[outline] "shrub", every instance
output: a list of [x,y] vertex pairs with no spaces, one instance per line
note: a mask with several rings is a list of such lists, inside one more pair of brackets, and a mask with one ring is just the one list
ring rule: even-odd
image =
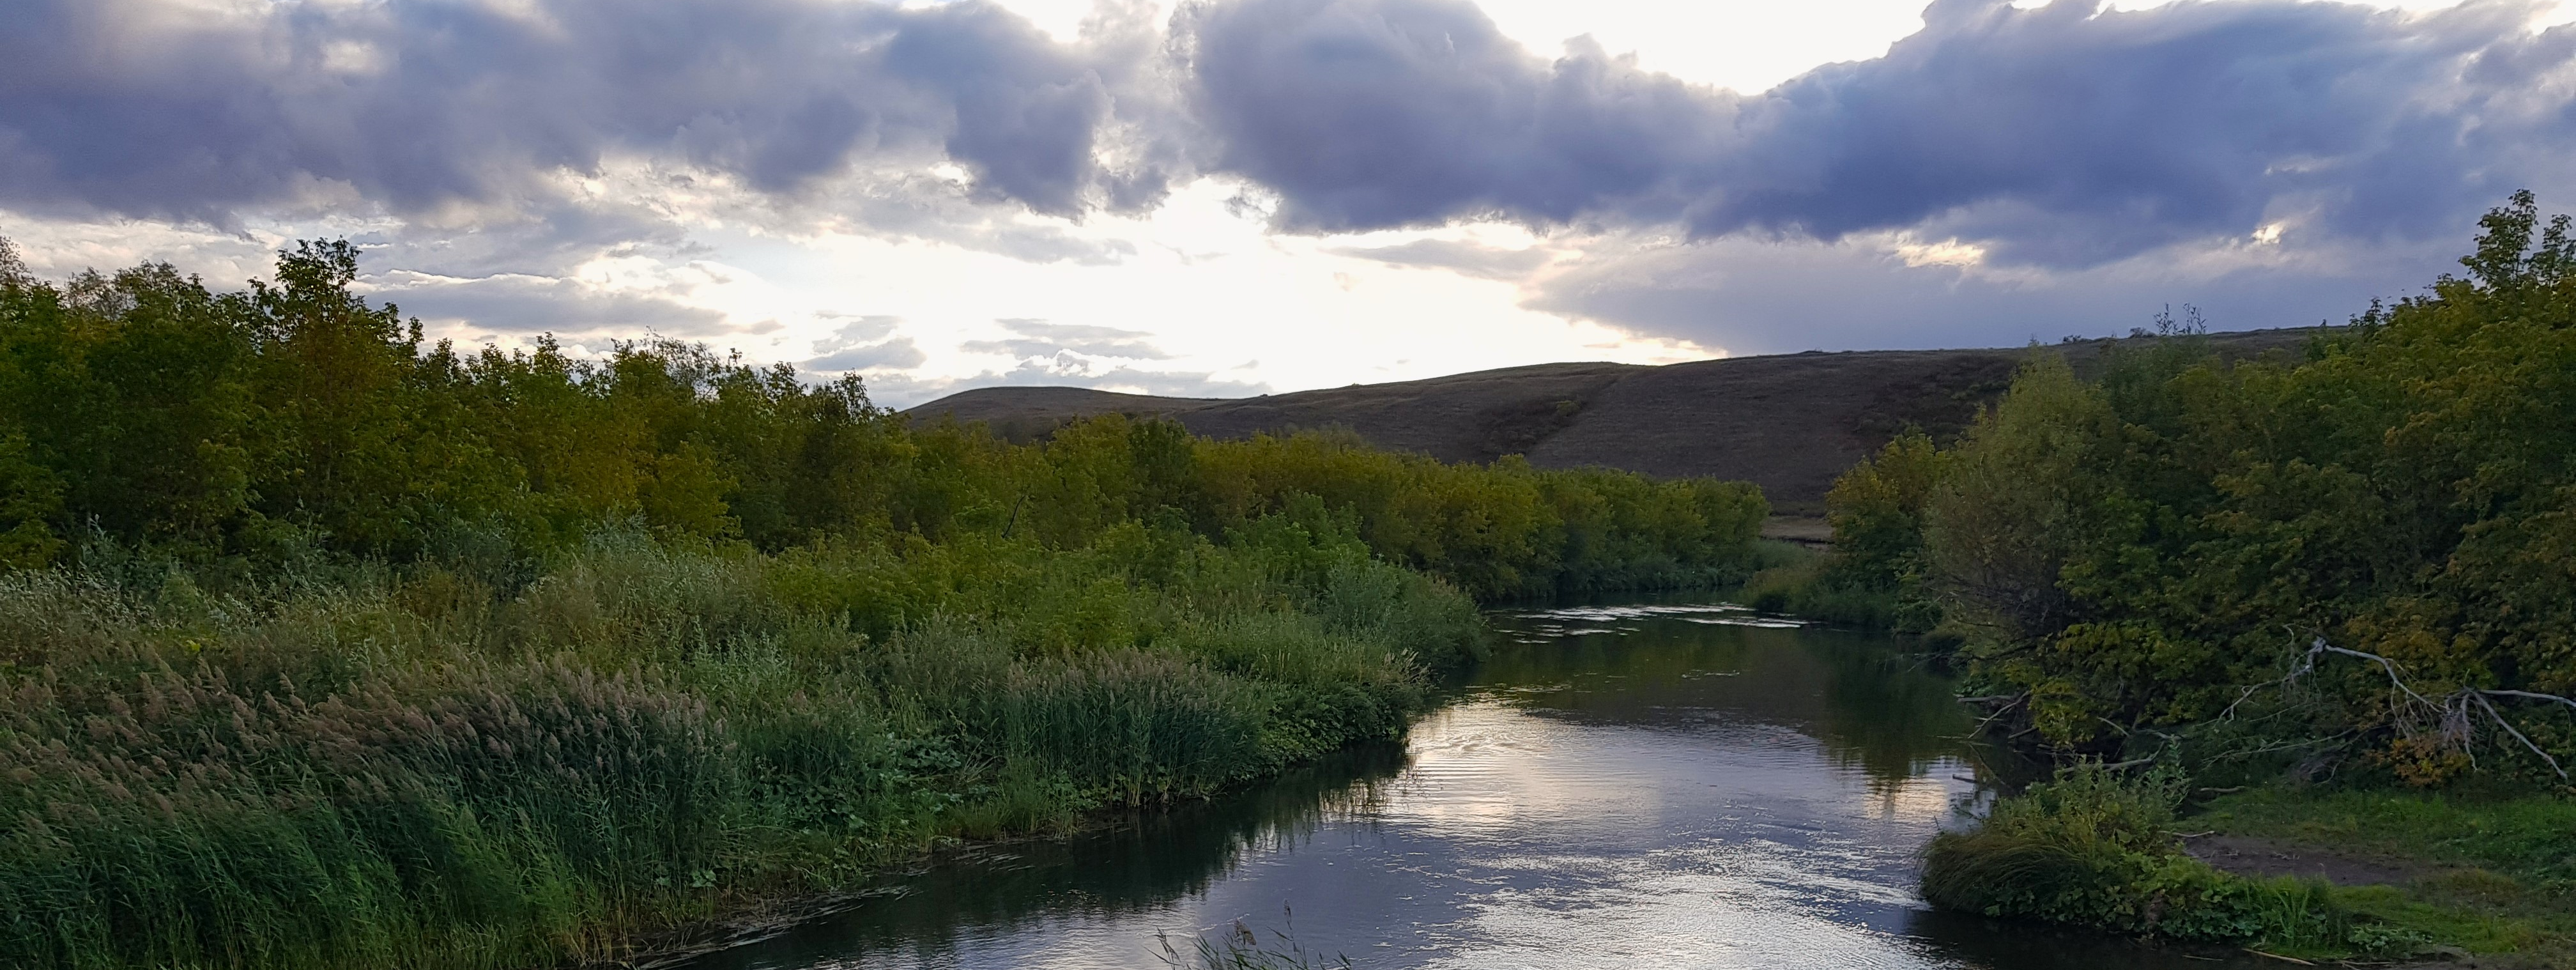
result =
[[2372,951],[2406,943],[2361,921],[2337,902],[2326,884],[2293,879],[2249,880],[2218,871],[2184,853],[2170,828],[2188,780],[2169,768],[2126,777],[2096,762],[2062,769],[2054,779],[1997,802],[1976,830],[1939,833],[1926,849],[1922,892],[1933,905],[1992,916],[2032,919],[2191,942],[2230,943],[2309,953]]

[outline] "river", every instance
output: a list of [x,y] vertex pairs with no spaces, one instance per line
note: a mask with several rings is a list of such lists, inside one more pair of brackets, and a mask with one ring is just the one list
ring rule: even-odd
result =
[[1163,967],[1158,935],[1185,952],[1197,938],[1251,930],[1269,947],[1285,933],[1306,951],[1361,968],[1931,968],[2153,970],[2259,965],[2096,936],[1930,911],[1913,893],[1919,847],[1994,790],[1997,759],[1980,757],[1950,686],[1887,637],[1813,628],[1716,603],[1498,610],[1491,619],[1504,640],[1446,705],[1417,722],[1406,745],[1353,752],[1235,797],[1141,816],[1100,832],[957,852],[835,915],[690,962],[690,970],[956,970]]

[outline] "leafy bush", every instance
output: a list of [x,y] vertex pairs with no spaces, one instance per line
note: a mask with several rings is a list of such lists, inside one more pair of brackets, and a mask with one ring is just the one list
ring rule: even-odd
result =
[[2283,878],[2258,882],[2222,873],[2183,853],[2169,829],[2187,781],[2170,769],[2127,778],[2094,762],[2063,769],[2055,779],[1999,801],[1974,831],[1940,833],[1927,848],[1922,888],[1926,899],[1939,906],[1992,916],[2034,919],[2195,942],[2247,944],[2293,952],[2340,953],[2380,950],[2413,942],[2357,922],[2324,884]]
[[[1844,478],[1833,494],[1838,548],[1817,589],[1895,590],[1900,614],[1912,596],[1965,641],[1962,658],[1979,692],[2021,698],[2015,713],[2048,743],[2098,754],[2187,735],[2200,758],[2257,757],[2268,768],[2323,772],[2329,765],[2429,787],[2479,767],[2533,781],[2564,782],[2558,769],[2576,761],[2576,708],[2538,695],[2576,695],[2576,556],[2576,281],[2576,241],[2564,216],[2544,223],[2530,194],[2488,214],[2465,278],[2444,276],[2424,295],[2369,309],[2343,328],[2320,329],[2303,354],[2224,362],[2194,327],[2174,327],[2105,349],[2096,380],[2081,379],[2060,356],[2038,351],[2005,397],[1950,449],[1906,439]],[[2365,656],[2315,652],[2321,642]]]

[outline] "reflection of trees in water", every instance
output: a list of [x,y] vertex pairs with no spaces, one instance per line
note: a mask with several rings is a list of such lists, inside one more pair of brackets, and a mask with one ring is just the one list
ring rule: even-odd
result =
[[1892,637],[1813,629],[1764,629],[1662,619],[1630,622],[1633,632],[1561,637],[1548,644],[1505,650],[1484,666],[1478,679],[1501,700],[1534,713],[1704,730],[1710,709],[1755,722],[1788,726],[1818,739],[1837,766],[1861,770],[1876,789],[1918,777],[1941,759],[1965,756],[1972,719],[1956,701],[1953,681],[1928,671]]
[[775,940],[691,962],[690,970],[725,970],[756,966],[802,965],[827,956],[857,962],[837,965],[872,966],[871,954],[935,957],[953,951],[961,938],[996,933],[1073,914],[1116,915],[1156,910],[1202,891],[1233,870],[1247,850],[1276,848],[1309,838],[1325,822],[1365,815],[1381,801],[1383,784],[1401,772],[1408,759],[1401,746],[1387,743],[1346,751],[1237,795],[1169,810],[1139,812],[1110,831],[982,848],[943,858],[912,877],[889,879],[887,887],[901,892],[864,901],[846,912],[797,927]]
[[[1781,726],[1818,739],[1832,764],[1864,773],[1874,793],[1885,794],[1946,758],[1978,756],[1963,739],[1974,721],[1954,699],[1951,681],[1926,671],[1891,638],[1838,631],[1717,626],[1668,619],[1625,623],[1634,632],[1557,638],[1546,644],[1502,650],[1474,673],[1475,691],[1537,717],[1706,734],[1713,725]],[[1366,816],[1407,762],[1402,748],[1390,745],[1349,752],[1230,798],[1135,816],[1116,830],[1064,840],[1014,844],[962,854],[912,878],[891,880],[906,895],[876,899],[767,943],[693,964],[699,970],[823,964],[853,968],[944,964],[965,940],[1045,927],[1058,920],[1152,912],[1207,890],[1250,852],[1303,842],[1327,822]]]
[[1822,644],[1808,650],[1826,670],[1826,717],[1821,736],[1838,766],[1859,768],[1875,786],[1895,784],[1921,775],[1937,761],[1962,756],[1973,721],[1958,702],[1953,682],[1926,672],[1920,659],[1885,647],[1874,649]]

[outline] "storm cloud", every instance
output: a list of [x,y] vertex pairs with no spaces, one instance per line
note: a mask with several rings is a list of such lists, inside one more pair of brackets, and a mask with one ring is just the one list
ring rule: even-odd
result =
[[1836,239],[1855,232],[1904,230],[1987,242],[1994,259],[2046,265],[2090,266],[2189,238],[2250,233],[2282,219],[2341,235],[2418,237],[2453,233],[2480,206],[2523,184],[2567,181],[2563,152],[2571,145],[2571,30],[2529,34],[2530,5],[2488,3],[2421,17],[2350,5],[2253,0],[2107,12],[2089,0],[2019,10],[2004,0],[1942,0],[1926,9],[1926,28],[1875,60],[1825,66],[1758,96],[1682,84],[1577,39],[1554,61],[1527,53],[1464,0],[1243,0],[1193,8],[1192,102],[1218,140],[1213,163],[1277,191],[1281,226],[1318,231],[1377,229],[1494,216],[1530,223],[1677,224],[1699,239],[1745,232]]
[[0,204],[41,211],[80,205],[127,216],[224,220],[249,207],[303,200],[368,202],[405,214],[460,204],[504,204],[551,190],[542,181],[556,172],[591,173],[616,155],[677,158],[766,192],[788,192],[861,156],[927,165],[950,160],[971,172],[976,193],[1057,214],[1079,211],[1089,190],[1114,177],[1124,193],[1152,173],[1105,173],[1093,149],[1117,69],[1109,47],[1058,44],[1020,17],[986,2],[965,2],[908,10],[878,4],[764,0],[689,0],[644,4],[599,0],[431,0],[359,4],[289,2],[207,7],[141,0],[27,0],[0,19]]
[[[1277,234],[1339,234],[1501,220],[1527,227],[1527,247],[1405,237],[1331,241],[1319,255],[1505,282],[1522,308],[1740,351],[1975,342],[2122,330],[2166,302],[2203,304],[2226,326],[2305,325],[2441,271],[2482,210],[2516,187],[2576,198],[2576,27],[2530,30],[2535,5],[2507,0],[2418,15],[2332,2],[2185,0],[2135,12],[2074,0],[2023,9],[2006,0],[1941,0],[1881,57],[1822,66],[1764,91],[1726,91],[1653,72],[1580,36],[1553,53],[1524,48],[1468,0],[1185,0],[1165,19],[1152,0],[1104,0],[1075,39],[1057,39],[993,0],[904,5],[864,0],[18,0],[0,22],[0,213],[59,240],[155,225],[243,265],[237,242],[263,233],[342,234],[369,248],[380,294],[468,334],[661,332],[729,339],[824,325],[823,305],[710,310],[729,296],[687,282],[719,243],[745,249],[841,233],[1063,271],[1153,263],[1163,242],[1116,219],[1220,191]],[[1046,301],[941,320],[942,302],[867,300],[911,315],[902,332],[771,341],[815,370],[901,371],[964,353],[1019,358],[1011,377],[1146,386],[1116,361],[1177,362],[1169,332],[1122,329],[1123,311],[1049,324]],[[833,267],[843,275],[922,273],[923,264]],[[1219,292],[1190,309],[1193,319],[1229,320]],[[962,339],[1008,313],[1000,339]]]

